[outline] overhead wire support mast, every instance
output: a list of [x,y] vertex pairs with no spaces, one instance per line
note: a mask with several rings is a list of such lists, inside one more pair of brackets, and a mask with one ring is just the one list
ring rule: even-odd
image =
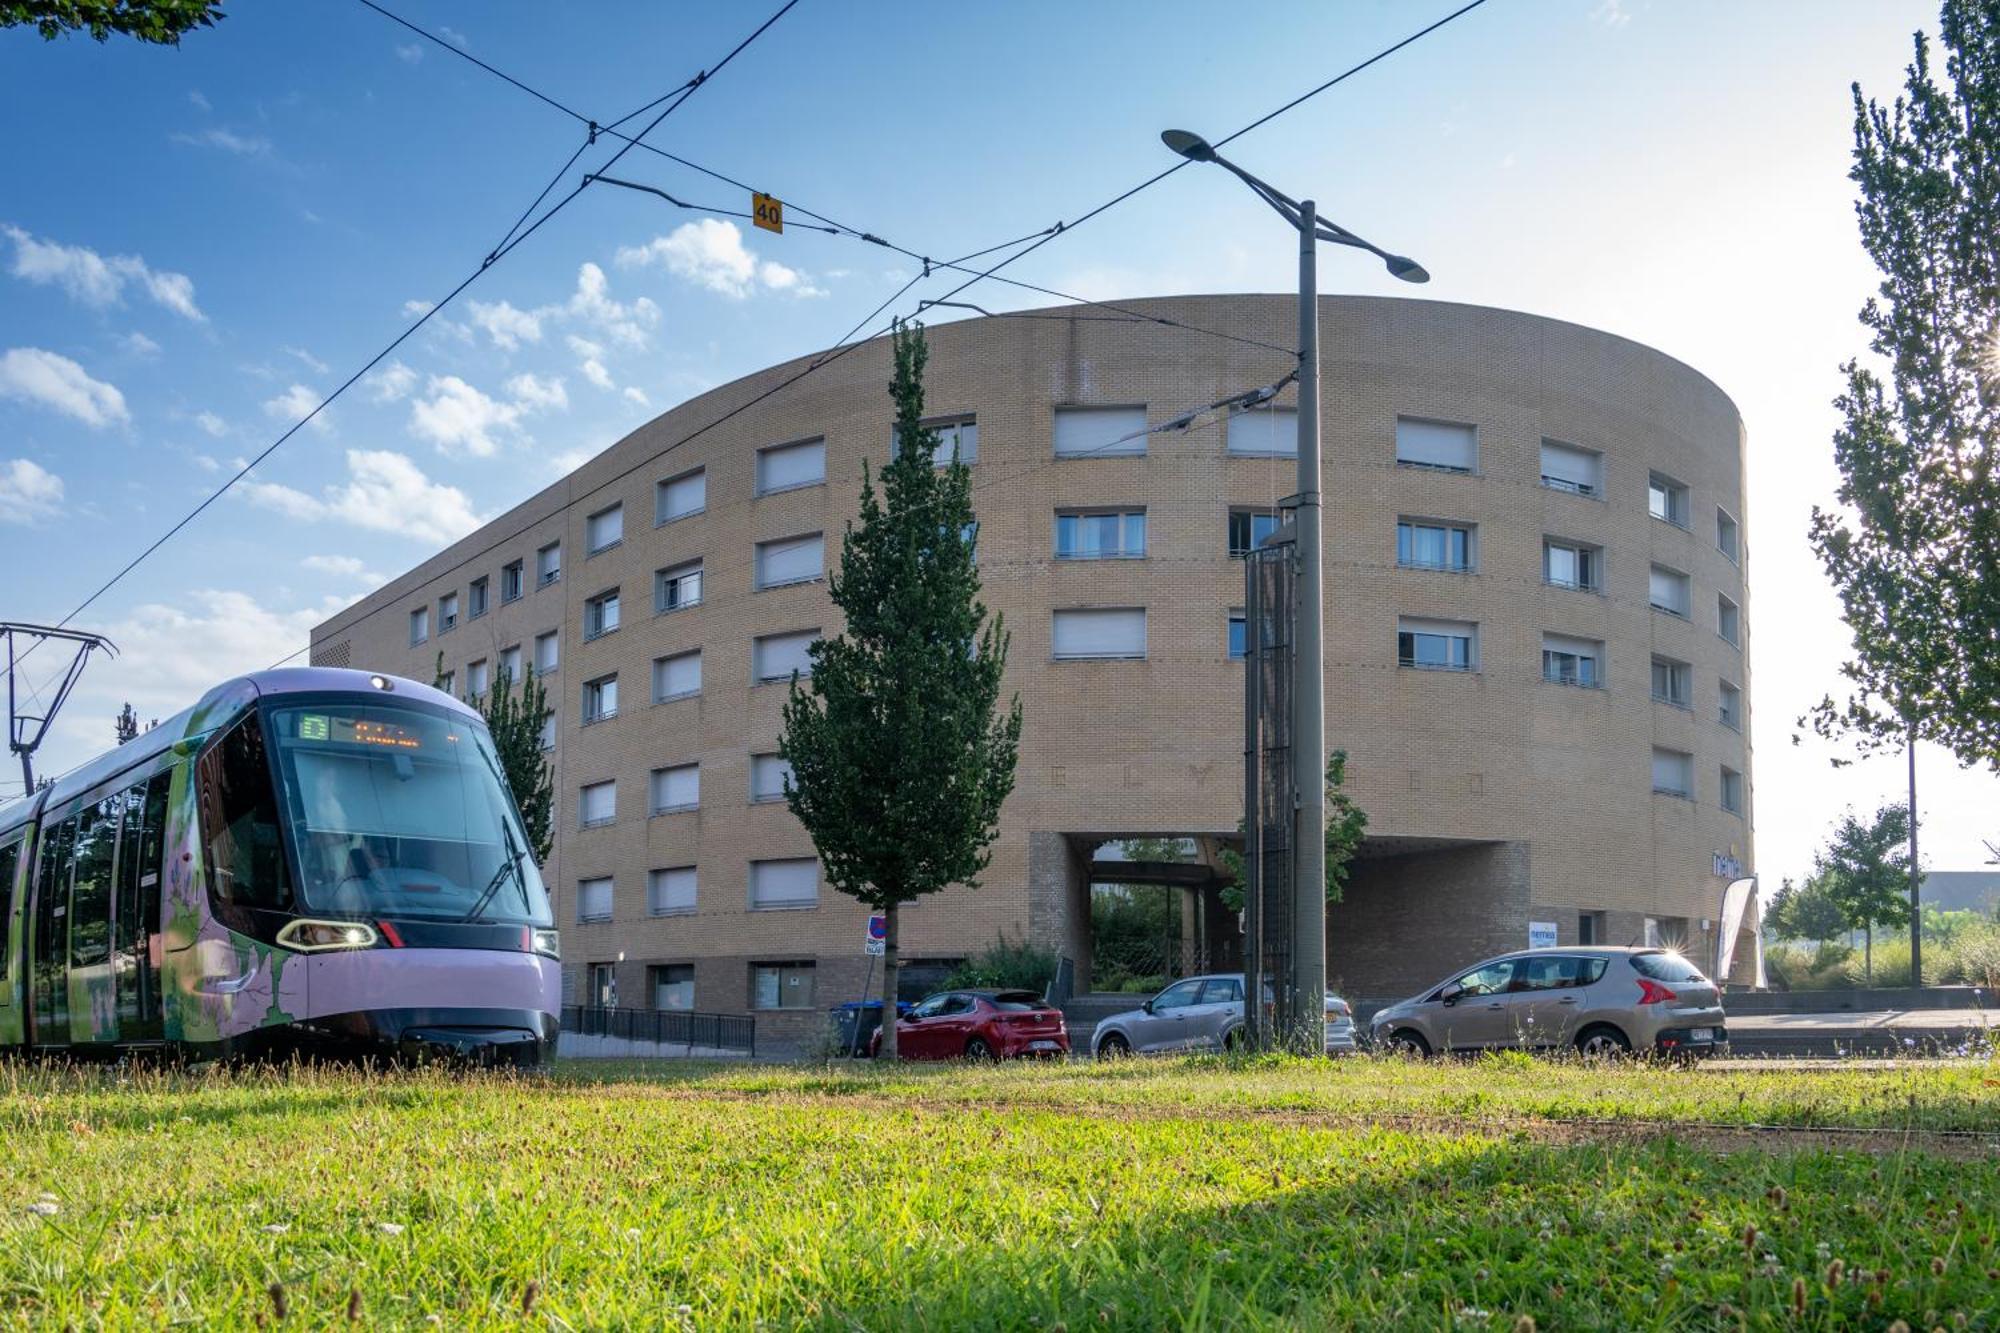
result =
[[[91,632],[17,622],[0,623],[0,636],[6,640],[8,677],[8,742],[10,751],[20,757],[24,796],[34,792],[32,757],[42,742],[52,722],[76,684],[91,652],[99,649],[114,657],[118,651],[108,638]],[[19,671],[22,660],[42,643],[53,640],[74,645],[74,651],[51,700],[40,714],[23,713],[20,702]],[[26,651],[16,654],[16,636],[33,640]]]

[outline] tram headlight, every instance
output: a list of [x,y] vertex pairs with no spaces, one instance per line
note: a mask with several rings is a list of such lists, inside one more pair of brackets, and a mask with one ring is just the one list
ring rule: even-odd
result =
[[559,943],[559,931],[552,929],[538,929],[531,929],[529,943],[531,952],[547,956],[552,959],[560,960]]
[[285,926],[276,937],[276,942],[282,946],[298,952],[319,952],[370,948],[378,942],[378,931],[367,922],[297,919]]

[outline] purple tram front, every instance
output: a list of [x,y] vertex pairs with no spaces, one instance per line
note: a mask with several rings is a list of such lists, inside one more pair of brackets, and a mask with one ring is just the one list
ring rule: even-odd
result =
[[553,1050],[559,1009],[558,947],[548,897],[486,726],[475,711],[439,691],[404,680],[350,671],[301,669],[262,673],[217,686],[194,708],[0,814],[0,891],[9,891],[6,974],[0,993],[0,1043],[81,1054],[160,1044],[199,1054],[289,1053],[536,1063]]

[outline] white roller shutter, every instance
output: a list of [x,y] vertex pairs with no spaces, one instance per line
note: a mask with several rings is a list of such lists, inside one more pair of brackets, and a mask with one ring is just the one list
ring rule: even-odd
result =
[[578,922],[609,921],[613,916],[614,880],[608,877],[578,881],[577,918]]
[[622,541],[622,505],[617,505],[589,517],[587,521],[587,548],[593,552],[599,551]]
[[654,771],[652,775],[652,811],[657,813],[698,808],[700,796],[699,763],[674,766]]
[[1271,456],[1296,456],[1298,441],[1298,411],[1293,408],[1258,408],[1234,413],[1229,417],[1227,427],[1227,452],[1234,455]]
[[750,863],[749,906],[753,909],[817,905],[818,899],[819,866],[813,858],[754,861]]
[[753,683],[788,680],[795,671],[802,675],[809,674],[811,669],[809,649],[819,637],[819,629],[813,629],[799,632],[758,638],[753,645]]
[[760,543],[756,548],[756,573],[758,587],[765,588],[817,579],[823,574],[824,544],[822,534],[814,534]]
[[757,489],[759,494],[823,482],[825,478],[825,446],[823,438],[764,449],[757,456]]
[[1685,796],[1692,794],[1692,756],[1682,752],[1656,748],[1653,752],[1653,786],[1656,791]]
[[659,484],[656,507],[656,522],[662,523],[703,511],[705,507],[706,490],[704,470],[697,470]]
[[1056,409],[1054,419],[1054,452],[1057,457],[1097,457],[1143,455],[1146,451],[1146,415],[1144,407],[1067,407]]
[[1457,471],[1473,472],[1477,461],[1476,432],[1474,426],[1468,425],[1398,417],[1396,425],[1397,462]]
[[654,667],[654,695],[656,702],[696,694],[701,691],[701,652],[696,650],[655,661]]
[[1545,483],[1587,495],[1598,495],[1601,490],[1601,456],[1593,452],[1545,440],[1541,447],[1541,475]]
[[1685,617],[1689,615],[1691,601],[1690,582],[1688,576],[1664,567],[1655,565],[1650,568],[1650,600],[1653,605]]
[[760,754],[752,757],[751,785],[751,798],[752,802],[783,800],[786,781],[792,777],[792,766],[778,754]]
[[649,877],[648,909],[651,915],[662,915],[690,913],[697,909],[697,872],[694,866],[651,871]]
[[583,787],[580,794],[579,823],[585,827],[612,822],[616,815],[616,781],[608,781]]
[[1089,608],[1054,611],[1052,645],[1055,658],[1144,658],[1147,650],[1147,611],[1143,608]]

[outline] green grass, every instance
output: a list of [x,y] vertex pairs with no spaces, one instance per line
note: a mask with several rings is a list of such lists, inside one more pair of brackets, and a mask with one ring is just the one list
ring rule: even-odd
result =
[[1706,1130],[1649,1138],[1548,1133],[1535,1116],[2000,1129],[1993,1066],[1758,1074],[1605,1070],[1505,1058],[1431,1067],[1378,1061],[1142,1062],[1106,1067],[902,1070],[569,1067],[541,1079],[329,1072],[130,1076],[0,1068],[0,1321],[27,1326],[248,1325],[275,1312],[269,1285],[281,1283],[291,1324],[340,1324],[353,1298],[367,1326],[483,1326],[897,1329],[1511,1328],[1525,1314],[1546,1328],[1813,1328],[2000,1324],[2000,1152],[1982,1143],[1931,1141],[1932,1153],[1878,1135],[1847,1151],[1787,1147],[1733,1152]]

